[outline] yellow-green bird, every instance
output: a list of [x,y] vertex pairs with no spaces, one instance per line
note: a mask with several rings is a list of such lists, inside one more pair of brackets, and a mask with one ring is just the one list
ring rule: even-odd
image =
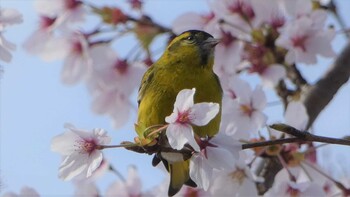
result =
[[[139,91],[138,100],[139,104],[137,125],[143,128],[148,128],[157,125],[165,124],[165,117],[172,113],[177,94],[182,90],[196,88],[196,92],[194,98],[194,103],[205,102],[213,102],[221,105],[222,101],[222,89],[217,75],[213,72],[214,54],[214,49],[220,40],[213,38],[213,36],[203,31],[195,30],[190,30],[180,34],[172,40],[161,57],[147,70],[143,77]],[[181,188],[184,183],[191,186],[196,186],[189,176],[189,160],[170,161],[173,159],[162,157],[160,152],[157,156],[166,166],[170,174],[170,183],[168,193],[169,196],[175,195]],[[205,126],[193,126],[194,132],[201,137],[213,136],[218,132],[221,119],[221,108],[219,114]]]

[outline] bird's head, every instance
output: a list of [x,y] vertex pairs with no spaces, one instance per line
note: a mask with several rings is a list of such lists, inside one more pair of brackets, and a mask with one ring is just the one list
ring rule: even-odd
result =
[[178,59],[189,62],[193,64],[198,64],[203,67],[208,66],[212,66],[214,58],[214,50],[215,46],[219,43],[219,39],[212,38],[214,37],[207,32],[196,30],[190,30],[182,33],[176,37],[172,40],[167,48],[167,52],[170,57]]

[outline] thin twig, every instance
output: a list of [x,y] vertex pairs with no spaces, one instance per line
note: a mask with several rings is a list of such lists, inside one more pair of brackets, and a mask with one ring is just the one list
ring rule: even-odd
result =
[[320,142],[324,143],[331,144],[345,145],[350,146],[350,140],[335,138],[320,136],[309,133],[310,132],[301,131],[295,128],[285,124],[274,124],[269,127],[290,135],[294,136],[298,138],[302,141],[315,142]]
[[302,142],[304,141],[296,137],[292,137],[290,138],[286,138],[282,139],[272,140],[267,141],[259,142],[252,143],[242,144],[242,149],[247,149],[261,147],[269,146],[274,145],[284,144],[289,143]]
[[126,180],[122,174],[111,165],[109,165],[109,170],[113,172],[115,175],[116,173],[116,177],[117,176],[124,182],[126,182]]
[[334,182],[334,183],[339,189],[343,191],[343,194],[347,194],[343,196],[346,196],[350,194],[350,188],[346,188],[343,184],[337,181],[330,176],[328,175],[324,172],[313,166],[313,165],[306,161],[302,162],[307,165],[325,177],[333,182]]

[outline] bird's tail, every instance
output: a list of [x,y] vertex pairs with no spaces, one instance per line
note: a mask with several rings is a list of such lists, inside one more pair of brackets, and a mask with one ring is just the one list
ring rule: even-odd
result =
[[181,188],[183,185],[184,184],[185,184],[192,187],[196,187],[196,184],[190,179],[189,174],[189,160],[187,160],[185,161],[177,162],[170,164],[169,163],[170,182],[169,186],[168,195],[171,196],[175,195]]

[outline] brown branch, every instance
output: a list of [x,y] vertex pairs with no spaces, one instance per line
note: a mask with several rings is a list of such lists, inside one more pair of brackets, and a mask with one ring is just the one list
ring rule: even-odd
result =
[[274,129],[293,136],[297,138],[302,141],[307,142],[319,142],[323,143],[332,144],[343,145],[350,146],[350,140],[345,139],[341,139],[337,138],[327,137],[316,135],[310,133],[305,131],[301,131],[291,126],[284,124],[274,124],[269,127]]
[[342,85],[348,81],[350,74],[350,43],[348,43],[336,60],[333,66],[317,83],[310,87],[308,91],[303,95],[303,102],[307,110],[309,117],[309,121],[307,127],[308,128],[311,126],[319,114],[333,98]]
[[293,138],[288,138],[273,140],[258,142],[252,143],[242,144],[242,149],[247,149],[260,147],[264,147],[268,146],[284,144],[289,143],[302,142],[304,141],[296,137],[291,137]]

